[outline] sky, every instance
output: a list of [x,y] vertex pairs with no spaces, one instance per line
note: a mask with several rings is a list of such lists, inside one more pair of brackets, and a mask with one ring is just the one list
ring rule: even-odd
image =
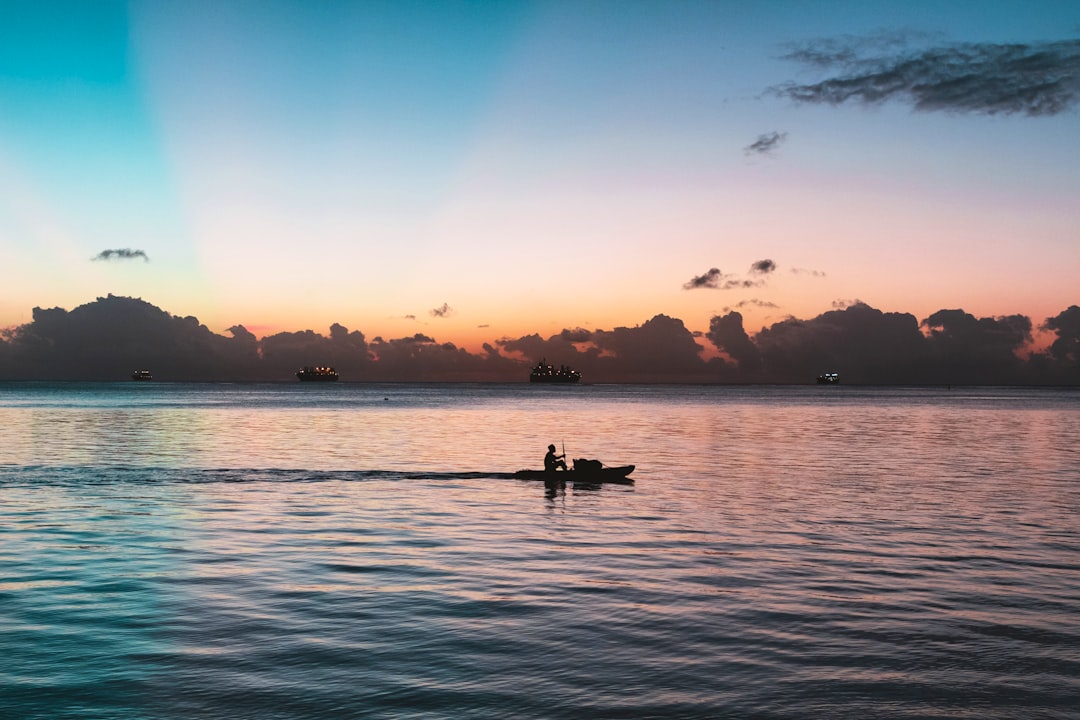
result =
[[421,334],[474,351],[501,338],[639,326],[660,313],[681,320],[705,342],[712,319],[737,308],[751,334],[788,318],[809,318],[858,303],[923,319],[943,309],[962,309],[978,317],[1029,316],[1036,327],[1080,300],[1080,4],[1068,1],[714,2],[475,2],[3,2],[0,9],[0,329],[30,323],[34,307],[70,309],[108,295],[136,297],[220,332],[240,324],[256,336],[310,329],[326,335],[334,322],[385,340]]

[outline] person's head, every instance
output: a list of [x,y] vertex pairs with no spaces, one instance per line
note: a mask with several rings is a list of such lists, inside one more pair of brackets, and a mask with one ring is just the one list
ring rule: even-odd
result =
[[554,452],[556,448],[553,444],[552,444],[548,446],[548,450],[552,452]]

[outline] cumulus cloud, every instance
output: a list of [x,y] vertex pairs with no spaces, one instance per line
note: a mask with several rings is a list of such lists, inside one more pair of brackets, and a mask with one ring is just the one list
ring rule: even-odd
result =
[[364,334],[333,323],[327,336],[308,330],[257,337],[242,325],[233,325],[225,336],[212,332],[195,317],[177,317],[139,299],[109,296],[71,310],[34,308],[32,322],[0,332],[0,379],[120,380],[135,368],[149,368],[160,380],[294,380],[297,367],[314,364],[336,366],[344,381],[463,381],[526,382],[529,367],[542,358],[582,370],[585,382],[712,382],[809,383],[822,372],[838,371],[844,384],[1035,384],[1080,386],[1080,307],[1074,305],[1039,326],[1054,336],[1045,352],[1033,346],[1032,321],[1021,314],[979,318],[959,309],[940,310],[920,322],[911,314],[880,311],[858,301],[844,301],[835,308],[810,319],[786,318],[751,335],[744,329],[742,315],[731,310],[712,318],[705,336],[722,354],[706,360],[700,331],[688,329],[680,319],[660,314],[638,326],[603,329],[568,328],[547,338],[534,334],[487,343],[477,354],[422,333],[396,339],[366,341]]
[[588,342],[593,338],[593,333],[585,328],[580,328],[568,329],[563,329],[559,335],[559,338],[569,343],[583,343]]
[[692,279],[683,284],[683,288],[689,290],[703,288],[718,288],[723,279],[723,275],[719,269],[714,267],[709,269],[705,274],[692,277]]
[[1056,316],[1047,319],[1040,329],[1057,333],[1058,337],[1052,344],[1049,350],[1053,357],[1059,361],[1071,365],[1080,369],[1080,306],[1073,305]]
[[863,304],[862,301],[856,298],[857,299],[839,299],[832,301],[831,306],[833,309],[842,310],[856,305]]
[[555,365],[570,365],[581,372],[585,382],[706,382],[731,378],[721,374],[724,369],[709,364],[702,357],[703,346],[695,341],[695,333],[689,330],[680,319],[658,314],[641,325],[632,327],[617,327],[611,330],[566,329],[545,339],[536,333],[514,339],[501,339],[496,344],[504,351],[523,355],[531,364],[543,359]]
[[754,274],[768,274],[776,270],[777,266],[775,262],[770,259],[764,259],[754,263],[751,267],[750,272]]
[[1080,40],[1031,43],[957,43],[912,49],[906,37],[892,36],[873,38],[848,38],[820,40],[794,46],[783,58],[813,69],[828,71],[829,76],[817,82],[802,84],[794,82],[771,88],[771,92],[798,102],[838,105],[850,102],[871,106],[893,100],[908,104],[917,111],[1039,116],[1050,116],[1066,112],[1080,101]]
[[442,306],[430,310],[431,316],[438,318],[446,318],[453,314],[454,310],[446,302]]
[[785,142],[788,134],[784,132],[773,131],[773,132],[762,134],[758,136],[757,140],[744,148],[744,153],[748,155],[771,155],[779,146]]
[[746,378],[753,378],[760,370],[760,352],[743,328],[743,319],[740,313],[733,311],[723,316],[716,316],[711,319],[709,331],[707,337],[716,347],[725,352],[738,364],[739,369]]
[[145,262],[150,261],[147,255],[143,250],[123,248],[121,249],[107,249],[102,251],[90,259],[93,261],[102,261],[125,260],[141,259]]

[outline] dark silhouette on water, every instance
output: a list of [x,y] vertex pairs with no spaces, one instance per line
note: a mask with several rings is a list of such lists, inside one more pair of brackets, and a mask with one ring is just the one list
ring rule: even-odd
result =
[[296,373],[297,378],[302,381],[311,382],[333,382],[338,380],[338,374],[333,367],[314,366],[305,366]]
[[540,361],[532,370],[530,374],[530,383],[548,383],[567,384],[578,383],[581,378],[581,373],[566,365],[561,365],[557,368],[547,363],[545,358]]
[[601,461],[581,458],[574,458],[572,470],[568,468],[565,462],[565,454],[557,454],[554,444],[548,446],[548,451],[544,459],[544,470],[523,469],[514,473],[512,477],[528,480],[543,480],[546,485],[562,484],[569,480],[582,484],[591,484],[614,483],[633,484],[634,480],[628,477],[635,469],[634,465],[607,467]]
[[548,451],[544,458],[544,464],[545,472],[555,472],[560,468],[564,471],[568,470],[565,461],[565,454],[557,455],[555,446],[552,444],[548,446]]

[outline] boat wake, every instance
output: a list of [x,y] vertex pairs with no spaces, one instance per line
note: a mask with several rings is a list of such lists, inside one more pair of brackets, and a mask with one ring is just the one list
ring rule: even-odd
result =
[[[25,466],[0,466],[0,487],[19,487],[49,485],[60,486],[76,486],[122,484],[142,485],[244,483],[388,482],[425,481],[429,482],[473,480],[528,480],[513,472],[491,471],[467,471],[457,472],[410,470],[323,470],[272,468],[174,468],[131,466],[53,466],[47,465]],[[572,479],[573,473],[567,473],[567,479]]]

